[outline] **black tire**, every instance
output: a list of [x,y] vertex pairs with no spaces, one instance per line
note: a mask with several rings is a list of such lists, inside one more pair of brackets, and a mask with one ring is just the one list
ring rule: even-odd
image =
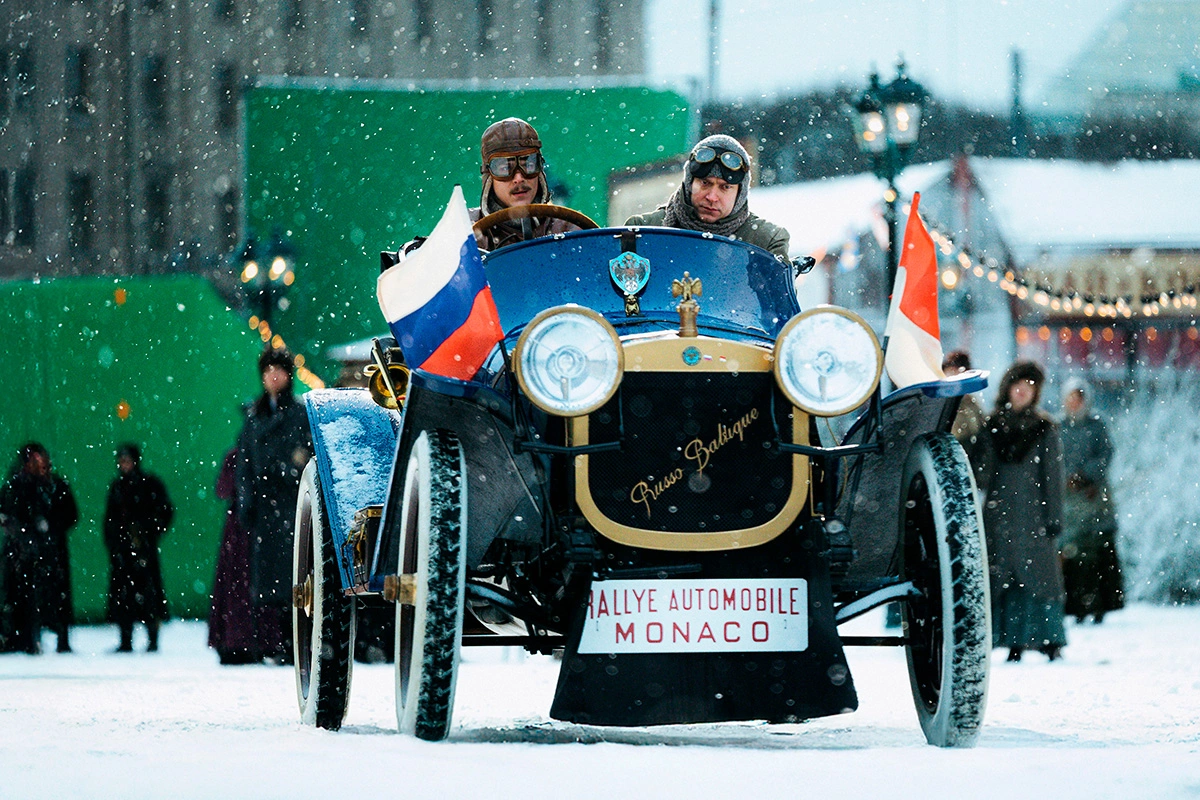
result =
[[303,723],[331,730],[340,729],[347,712],[353,665],[352,659],[356,619],[353,599],[343,595],[332,534],[326,520],[324,500],[315,460],[310,460],[302,475],[297,502],[294,544],[293,582],[305,594],[300,604],[293,602],[292,617],[297,697]]
[[401,530],[397,574],[413,576],[412,605],[397,601],[395,647],[397,719],[400,731],[431,741],[444,740],[450,732],[457,670],[459,664],[464,603],[467,514],[467,488],[465,458],[457,437],[449,431],[423,431],[413,446],[406,473],[401,516]]
[[972,473],[963,449],[949,433],[932,433],[914,440],[904,471],[900,515],[902,538],[902,578],[913,581],[922,594],[903,605],[910,680],[919,720],[928,742],[941,747],[972,747],[978,739],[986,705],[991,643],[991,626],[986,551]]

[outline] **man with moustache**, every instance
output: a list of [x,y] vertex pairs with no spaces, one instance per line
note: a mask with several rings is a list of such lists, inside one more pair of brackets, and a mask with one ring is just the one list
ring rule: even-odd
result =
[[[549,204],[553,198],[545,177],[545,164],[541,150],[542,144],[535,129],[526,120],[510,117],[490,125],[481,137],[482,173],[481,205],[468,211],[472,222],[504,209],[533,204]],[[544,236],[578,230],[579,226],[561,219],[534,217],[503,222],[475,235],[481,250],[492,251],[504,246]]]

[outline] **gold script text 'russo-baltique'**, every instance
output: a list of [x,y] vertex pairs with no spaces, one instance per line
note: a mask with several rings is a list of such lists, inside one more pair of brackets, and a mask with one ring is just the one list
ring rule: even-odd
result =
[[[746,429],[759,418],[758,408],[753,408],[729,426],[718,422],[716,436],[706,443],[698,437],[693,439],[686,444],[683,451],[686,458],[696,464],[696,473],[701,474],[708,465],[712,456],[724,446],[735,439],[743,442]],[[630,494],[630,502],[644,505],[648,520],[652,517],[651,501],[655,501],[668,489],[682,479],[685,473],[683,467],[677,467],[653,483],[640,481],[632,487]]]

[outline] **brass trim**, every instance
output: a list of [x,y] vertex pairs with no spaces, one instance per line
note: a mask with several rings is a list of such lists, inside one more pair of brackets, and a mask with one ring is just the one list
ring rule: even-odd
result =
[[[576,501],[588,522],[603,536],[624,545],[647,549],[671,551],[714,551],[759,545],[774,539],[795,522],[807,503],[811,478],[810,462],[807,456],[793,454],[792,486],[786,503],[772,519],[756,527],[732,531],[704,531],[670,532],[641,529],[619,523],[603,514],[592,499],[589,480],[589,455],[580,455],[575,457]],[[771,353],[753,345],[706,337],[680,338],[672,336],[626,343],[626,371],[658,372],[771,372],[773,360]],[[589,417],[581,416],[570,420],[571,442],[579,446],[589,443]],[[797,409],[793,415],[792,443],[808,444],[809,417]],[[691,367],[683,359],[684,350],[693,346],[700,350],[701,360]]]
[[[624,372],[639,372],[768,372],[773,369],[774,356],[772,351],[748,344],[704,336],[681,338],[676,332],[649,339],[638,340],[626,339],[624,346]],[[684,359],[685,350],[696,348],[700,354],[700,360],[694,364],[688,364]]]
[[[772,353],[774,364],[773,368],[776,381],[781,390],[794,406],[813,416],[828,417],[838,416],[849,412],[862,405],[873,393],[881,378],[884,366],[884,355],[874,331],[860,315],[841,307],[829,305],[820,305],[804,311],[791,318],[783,327],[776,339],[775,347]],[[781,361],[776,355],[781,344],[796,326],[803,320],[815,315],[833,313],[846,317],[856,323],[866,331],[875,347],[876,359],[875,375],[869,389],[859,401],[842,409],[829,412],[818,412],[808,408],[793,396],[780,375]]]
[[384,583],[382,595],[385,601],[398,603],[411,606],[415,604],[416,586],[416,574],[405,573],[397,575],[388,575],[384,577]]

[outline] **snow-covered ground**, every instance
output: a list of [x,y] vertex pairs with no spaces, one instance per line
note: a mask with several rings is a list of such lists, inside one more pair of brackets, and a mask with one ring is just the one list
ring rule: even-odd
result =
[[[569,798],[688,797],[987,798],[1200,798],[1200,607],[1135,606],[1110,616],[1102,626],[1070,626],[1065,661],[1051,664],[1036,653],[1014,666],[995,651],[986,726],[977,748],[958,752],[925,746],[912,706],[903,654],[900,649],[850,649],[849,658],[860,696],[859,712],[797,725],[732,724],[632,729],[589,728],[548,720],[558,662],[509,649],[469,650],[460,675],[454,733],[448,742],[431,744],[396,734],[391,667],[356,665],[349,718],[339,734],[299,725],[292,669],[271,666],[221,667],[205,643],[204,623],[176,621],[164,627],[161,653],[113,654],[117,631],[110,626],[80,627],[73,632],[74,654],[0,655],[0,798],[296,798],[389,795],[418,798],[555,796]],[[859,634],[881,631],[882,616],[872,615],[851,623]]]

